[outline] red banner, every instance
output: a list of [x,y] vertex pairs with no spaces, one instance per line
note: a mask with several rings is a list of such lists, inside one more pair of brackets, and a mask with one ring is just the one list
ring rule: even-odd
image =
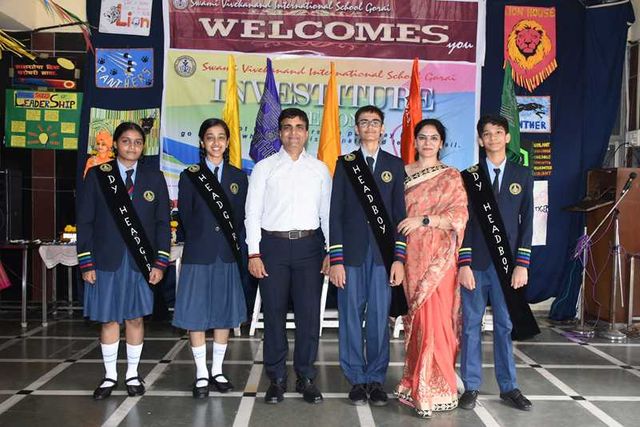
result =
[[371,2],[314,0],[220,0],[214,1],[170,0],[170,47],[174,48],[263,53],[272,52],[299,54],[318,54],[326,56],[410,59],[417,57],[423,59],[476,62],[477,2],[453,2],[430,0],[375,0]]
[[526,88],[531,92],[539,85],[557,68],[556,55],[556,11],[554,7],[548,8],[516,6],[505,6],[504,29],[504,49],[505,61],[509,61],[512,66],[512,75],[514,80],[518,85]]

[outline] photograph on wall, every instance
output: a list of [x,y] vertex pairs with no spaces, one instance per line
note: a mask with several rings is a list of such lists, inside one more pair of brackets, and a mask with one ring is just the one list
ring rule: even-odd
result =
[[76,150],[78,146],[78,132],[82,99],[82,93],[68,92],[50,92],[8,89],[6,92],[5,147],[16,148]]
[[88,142],[88,152],[91,156],[88,160],[85,169],[85,173],[88,168],[104,162],[110,160],[113,144],[112,135],[118,125],[123,122],[134,122],[141,126],[145,134],[145,144],[144,155],[152,156],[157,155],[159,151],[160,117],[160,109],[156,108],[136,110],[110,110],[95,108],[91,108],[90,115]]
[[520,133],[551,133],[551,96],[516,96],[518,106],[520,129]]
[[108,49],[96,48],[95,81],[96,87],[103,89],[125,89],[148,88],[152,87],[154,83],[154,61],[152,48],[144,49],[146,48],[134,49],[122,48]]
[[104,33],[143,36],[149,36],[151,23],[153,0],[101,0],[99,27],[99,32]]

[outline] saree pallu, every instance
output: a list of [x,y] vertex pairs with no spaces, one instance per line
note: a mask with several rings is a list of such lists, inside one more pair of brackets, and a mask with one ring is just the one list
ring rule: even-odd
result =
[[400,401],[424,412],[452,410],[457,407],[458,400],[456,382],[455,363],[459,342],[458,336],[460,323],[460,293],[457,281],[457,254],[468,217],[467,198],[459,172],[452,168],[437,166],[420,171],[405,179],[405,195],[408,217],[429,215],[442,217],[441,223],[446,224],[443,228],[431,226],[421,227],[408,235],[407,242],[407,259],[405,265],[405,279],[404,288],[409,308],[408,313],[404,318],[406,359],[402,379],[396,390]]

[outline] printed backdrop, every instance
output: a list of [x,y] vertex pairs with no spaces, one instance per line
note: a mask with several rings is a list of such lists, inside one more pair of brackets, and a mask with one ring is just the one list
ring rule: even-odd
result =
[[339,92],[342,153],[356,149],[354,134],[354,112],[362,105],[375,104],[385,112],[385,132],[383,149],[398,155],[402,116],[406,103],[413,56],[420,58],[420,76],[423,117],[441,118],[448,131],[443,161],[460,169],[471,165],[476,157],[475,129],[477,97],[476,34],[477,6],[476,2],[395,1],[373,2],[349,9],[346,2],[319,1],[301,2],[252,1],[253,9],[241,8],[238,2],[196,2],[172,0],[168,5],[170,48],[165,57],[165,82],[163,108],[161,167],[167,179],[172,199],[177,198],[177,178],[185,166],[198,161],[197,134],[200,123],[208,117],[221,117],[225,101],[228,51],[235,51],[240,110],[243,168],[250,171],[254,163],[249,159],[249,148],[265,78],[267,54],[272,61],[282,107],[301,107],[310,117],[309,152],[316,155],[322,117],[324,92],[329,78],[330,62],[335,62]]

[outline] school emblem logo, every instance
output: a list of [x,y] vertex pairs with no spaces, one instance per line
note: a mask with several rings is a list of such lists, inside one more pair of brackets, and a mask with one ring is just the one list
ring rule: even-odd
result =
[[509,189],[510,193],[514,195],[517,195],[521,193],[522,189],[521,185],[517,183],[512,183],[511,185],[510,183]]
[[173,5],[175,9],[182,10],[186,9],[188,6],[188,0],[173,0]]
[[230,190],[232,194],[237,194],[239,190],[239,185],[236,183],[232,183],[230,186]]
[[177,74],[182,77],[191,77],[195,73],[196,69],[196,64],[195,60],[191,57],[187,55],[184,55],[177,58],[174,63],[174,69]]
[[345,161],[351,161],[355,160],[355,154],[351,153],[348,154],[344,156],[344,158]]
[[381,178],[383,182],[388,183],[392,181],[393,177],[391,172],[387,171],[383,171],[381,175]]
[[149,191],[145,191],[143,194],[144,199],[148,201],[149,202],[151,202],[155,199],[155,195],[153,191],[147,190]]
[[196,164],[189,166],[188,169],[190,172],[195,173],[199,171],[200,170],[200,166]]
[[109,164],[105,163],[101,165],[100,166],[100,170],[104,172],[111,172],[112,170],[112,166]]
[[472,166],[468,168],[467,167],[467,171],[471,173],[476,172],[478,170],[478,166],[477,164]]

